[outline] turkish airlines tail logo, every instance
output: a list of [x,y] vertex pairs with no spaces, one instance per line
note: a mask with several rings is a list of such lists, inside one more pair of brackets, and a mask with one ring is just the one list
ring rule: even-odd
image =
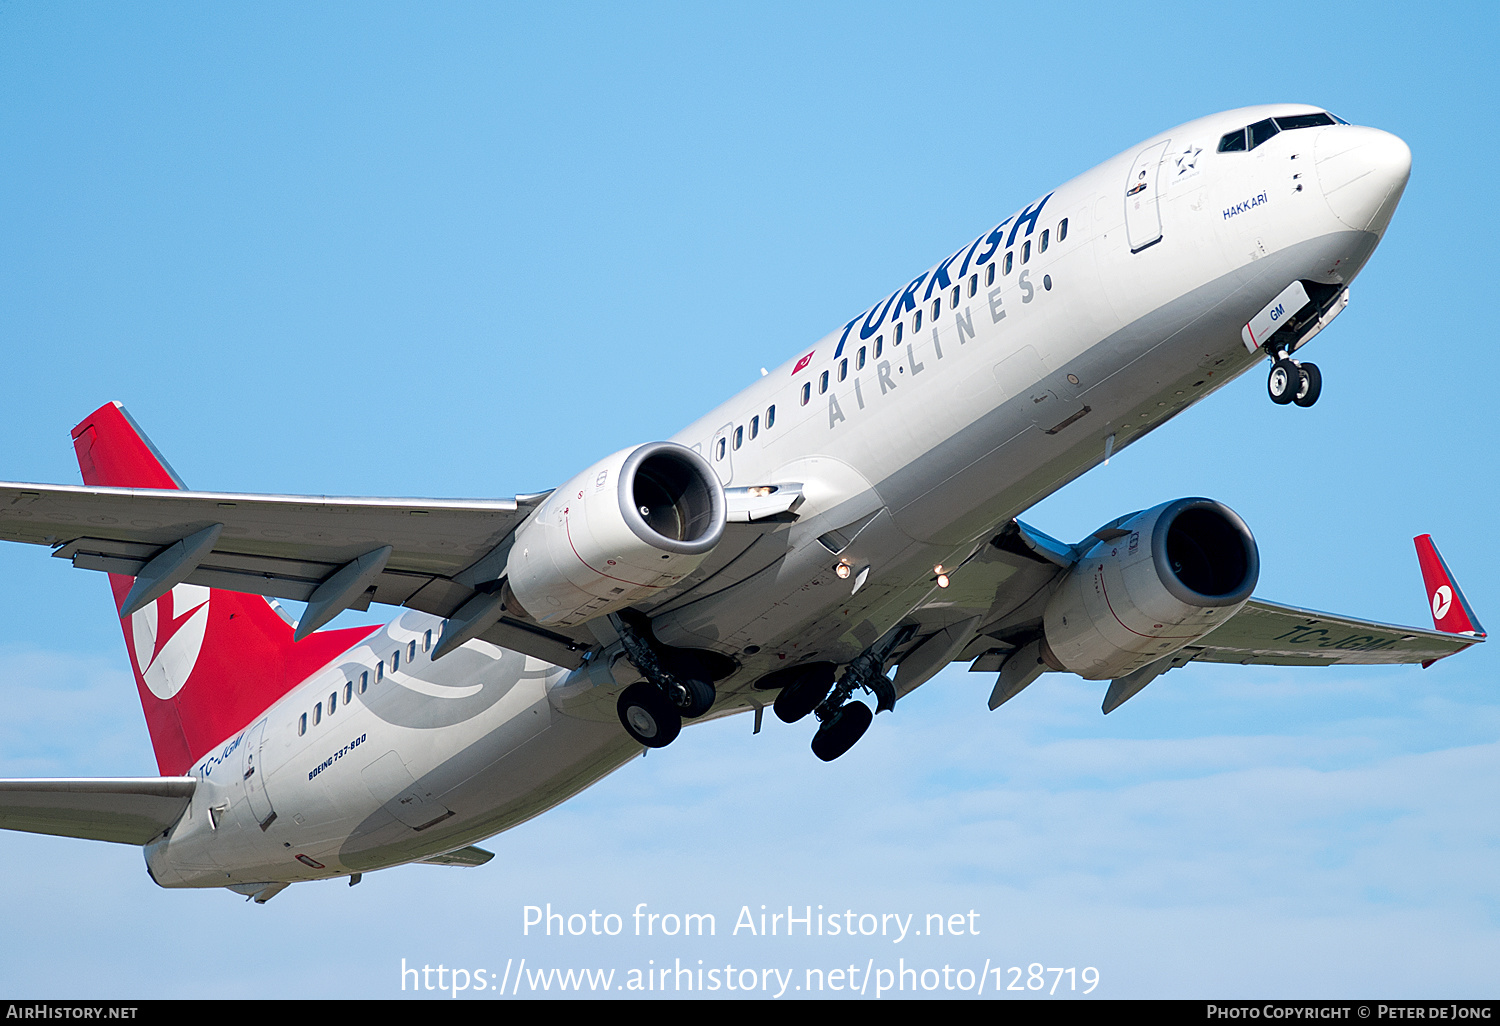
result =
[[1436,629],[1450,633],[1484,636],[1484,632],[1458,585],[1432,541],[1430,535],[1423,535],[1414,539]]
[[181,583],[154,602],[132,615],[130,637],[137,672],[155,698],[166,701],[176,695],[189,679],[201,653],[208,624],[210,588]]

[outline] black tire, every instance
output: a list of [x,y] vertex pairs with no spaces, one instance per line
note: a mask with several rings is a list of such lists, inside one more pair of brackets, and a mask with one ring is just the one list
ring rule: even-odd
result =
[[830,762],[845,754],[864,734],[872,722],[873,715],[868,706],[860,702],[849,702],[837,710],[831,719],[822,724],[811,742],[812,751],[821,761]]
[[683,687],[683,691],[676,696],[675,707],[682,718],[691,719],[701,716],[710,710],[716,698],[716,690],[712,684],[702,680],[691,678],[682,678],[678,681]]
[[681,729],[681,716],[659,689],[648,682],[641,681],[631,685],[619,697],[617,711],[623,727],[632,738],[645,747],[661,749],[676,739]]
[[1310,407],[1315,404],[1321,394],[1321,374],[1316,364],[1310,363],[1305,363],[1300,366],[1300,375],[1299,388],[1293,400],[1296,404],[1302,407]]
[[1283,405],[1293,402],[1300,387],[1301,377],[1299,366],[1291,359],[1281,359],[1272,364],[1268,379],[1268,393],[1273,403]]
[[826,698],[833,684],[831,674],[816,673],[806,675],[784,687],[776,697],[773,707],[778,718],[787,723],[794,723],[806,717]]

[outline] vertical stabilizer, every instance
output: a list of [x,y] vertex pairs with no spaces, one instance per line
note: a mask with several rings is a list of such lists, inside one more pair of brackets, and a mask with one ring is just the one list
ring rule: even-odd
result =
[[[293,687],[373,632],[374,628],[355,628],[316,633],[294,644],[292,629],[263,597],[181,583],[121,621],[158,765],[164,775],[187,775],[195,759],[242,728]],[[71,433],[84,480],[90,486],[185,489],[182,481],[118,403],[108,403],[80,423]],[[134,583],[134,578],[111,573],[110,581],[118,610]]]

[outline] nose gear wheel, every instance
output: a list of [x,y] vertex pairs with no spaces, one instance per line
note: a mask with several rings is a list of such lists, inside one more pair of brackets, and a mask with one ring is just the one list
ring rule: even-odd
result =
[[1293,402],[1301,385],[1301,374],[1297,363],[1289,358],[1280,358],[1272,365],[1268,378],[1267,386],[1269,395],[1273,403],[1284,405]]

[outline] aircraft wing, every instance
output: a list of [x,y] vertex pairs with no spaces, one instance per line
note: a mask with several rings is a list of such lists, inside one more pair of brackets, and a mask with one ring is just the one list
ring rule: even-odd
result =
[[[260,495],[163,489],[0,483],[0,539],[48,545],[76,567],[139,577],[152,561],[179,549],[189,573],[172,581],[305,602],[336,577],[350,584],[343,601],[327,618],[347,607],[364,611],[373,602],[405,606],[448,618],[504,571],[510,536],[549,492],[506,499],[477,500]],[[546,628],[503,616],[478,637],[563,666],[577,666],[597,640],[587,628]],[[727,490],[732,533],[754,535],[786,515],[789,492],[770,505],[748,488]]]
[[[903,624],[905,637],[894,658],[900,664],[894,685],[904,695],[952,661],[968,662],[975,672],[1002,672],[990,704],[993,709],[1036,678],[1035,658],[1023,659],[1030,671],[1002,671],[1010,657],[1041,637],[1043,611],[1059,577],[1067,571],[1077,550],[1015,520],[953,573],[949,588],[933,592],[934,600],[916,608]],[[1160,674],[1194,661],[1246,664],[1304,666],[1400,664],[1430,664],[1485,640],[1483,630],[1428,535],[1415,539],[1425,583],[1445,631],[1392,625],[1251,598],[1236,614],[1202,639],[1113,683],[1104,710],[1112,710]]]
[[138,778],[0,779],[0,828],[121,843],[143,845],[172,826],[187,808],[197,783],[191,777]]
[[[158,555],[219,525],[223,527],[182,582],[305,602],[330,577],[389,546],[383,564],[364,576],[362,591],[343,608],[365,609],[373,601],[449,616],[476,594],[472,586],[499,575],[484,563],[547,493],[511,499],[469,500],[279,496],[169,490],[0,483],[0,539],[48,545],[76,567],[136,576]],[[540,629],[503,619],[483,635],[487,640],[564,665],[576,665],[593,638]]]
[[1314,666],[1342,664],[1428,664],[1483,641],[1484,637],[1379,623],[1252,599],[1238,613],[1192,647],[1195,660],[1227,663]]

